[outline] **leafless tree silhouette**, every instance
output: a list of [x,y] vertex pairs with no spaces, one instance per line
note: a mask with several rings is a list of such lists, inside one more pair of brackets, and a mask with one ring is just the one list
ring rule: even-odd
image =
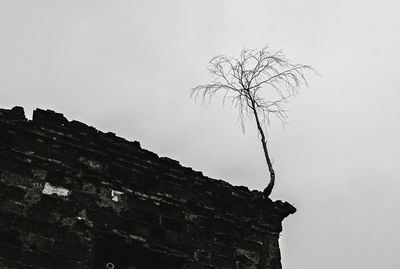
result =
[[308,84],[304,75],[305,71],[309,71],[313,70],[311,66],[300,64],[294,64],[289,61],[282,51],[272,51],[267,46],[259,50],[255,50],[243,49],[238,58],[230,57],[223,55],[219,55],[211,59],[209,69],[212,76],[212,81],[208,84],[200,85],[192,89],[191,96],[197,99],[199,98],[204,102],[210,102],[214,95],[221,92],[223,96],[223,102],[230,100],[233,106],[237,108],[239,112],[239,116],[243,132],[245,128],[244,121],[253,117],[255,118],[257,128],[259,133],[264,154],[268,167],[270,180],[267,186],[263,191],[264,197],[268,197],[272,191],[275,183],[275,173],[267,146],[266,133],[267,135],[267,126],[270,122],[270,115],[274,115],[284,124],[287,118],[287,113],[285,106],[289,98],[297,95],[300,87]]

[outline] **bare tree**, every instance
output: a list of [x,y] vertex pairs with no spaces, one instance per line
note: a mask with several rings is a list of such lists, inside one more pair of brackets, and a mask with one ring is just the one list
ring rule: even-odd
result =
[[285,108],[288,98],[297,95],[300,87],[308,84],[303,72],[314,69],[307,65],[291,63],[281,51],[272,51],[267,46],[259,50],[255,50],[243,49],[238,58],[230,57],[223,55],[219,55],[211,59],[209,69],[212,76],[212,81],[208,84],[200,85],[192,89],[191,96],[196,98],[201,98],[203,102],[210,102],[213,96],[220,92],[222,93],[224,102],[229,99],[234,107],[238,108],[243,133],[245,129],[244,120],[254,117],[268,167],[270,180],[267,186],[263,191],[264,197],[268,197],[272,191],[275,183],[275,173],[267,146],[266,133],[267,135],[267,126],[270,122],[270,115],[274,115],[284,124],[287,118],[287,114]]

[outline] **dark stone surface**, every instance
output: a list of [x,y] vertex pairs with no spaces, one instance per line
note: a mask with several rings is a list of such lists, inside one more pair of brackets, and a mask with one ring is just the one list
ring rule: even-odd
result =
[[0,268],[128,268],[132,269],[183,268],[281,269],[278,239],[282,221],[286,216],[295,212],[295,208],[287,203],[262,198],[262,192],[250,191],[244,186],[233,186],[224,181],[211,179],[201,173],[180,165],[177,161],[166,158],[141,148],[139,142],[129,142],[111,133],[104,133],[77,121],[68,121],[62,114],[47,110],[38,109],[33,112],[33,120],[27,120],[20,106],[9,110],[0,108]]

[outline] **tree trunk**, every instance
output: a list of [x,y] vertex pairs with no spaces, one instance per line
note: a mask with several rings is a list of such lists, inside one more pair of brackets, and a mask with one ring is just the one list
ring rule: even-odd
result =
[[266,198],[270,195],[274,186],[275,182],[275,173],[269,155],[266,142],[265,135],[260,122],[256,108],[254,100],[251,100],[252,104],[252,108],[256,121],[257,127],[261,137],[261,141],[264,153],[265,158],[267,163],[270,175],[270,180],[266,188],[264,189],[263,194]]

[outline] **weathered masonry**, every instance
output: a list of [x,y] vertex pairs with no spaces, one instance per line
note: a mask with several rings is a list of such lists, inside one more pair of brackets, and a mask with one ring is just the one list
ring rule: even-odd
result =
[[0,110],[0,268],[48,268],[169,269],[210,269],[214,268],[249,269],[276,269],[281,268],[278,240],[282,221],[288,215],[295,212],[295,208],[287,203],[262,198],[261,192],[251,191],[242,186],[233,186],[223,181],[209,178],[168,158],[161,157],[140,147],[138,142],[129,142],[111,133],[104,133],[77,121],[69,121],[61,114],[52,111],[36,109],[31,120],[27,120],[21,107],[12,108]]

